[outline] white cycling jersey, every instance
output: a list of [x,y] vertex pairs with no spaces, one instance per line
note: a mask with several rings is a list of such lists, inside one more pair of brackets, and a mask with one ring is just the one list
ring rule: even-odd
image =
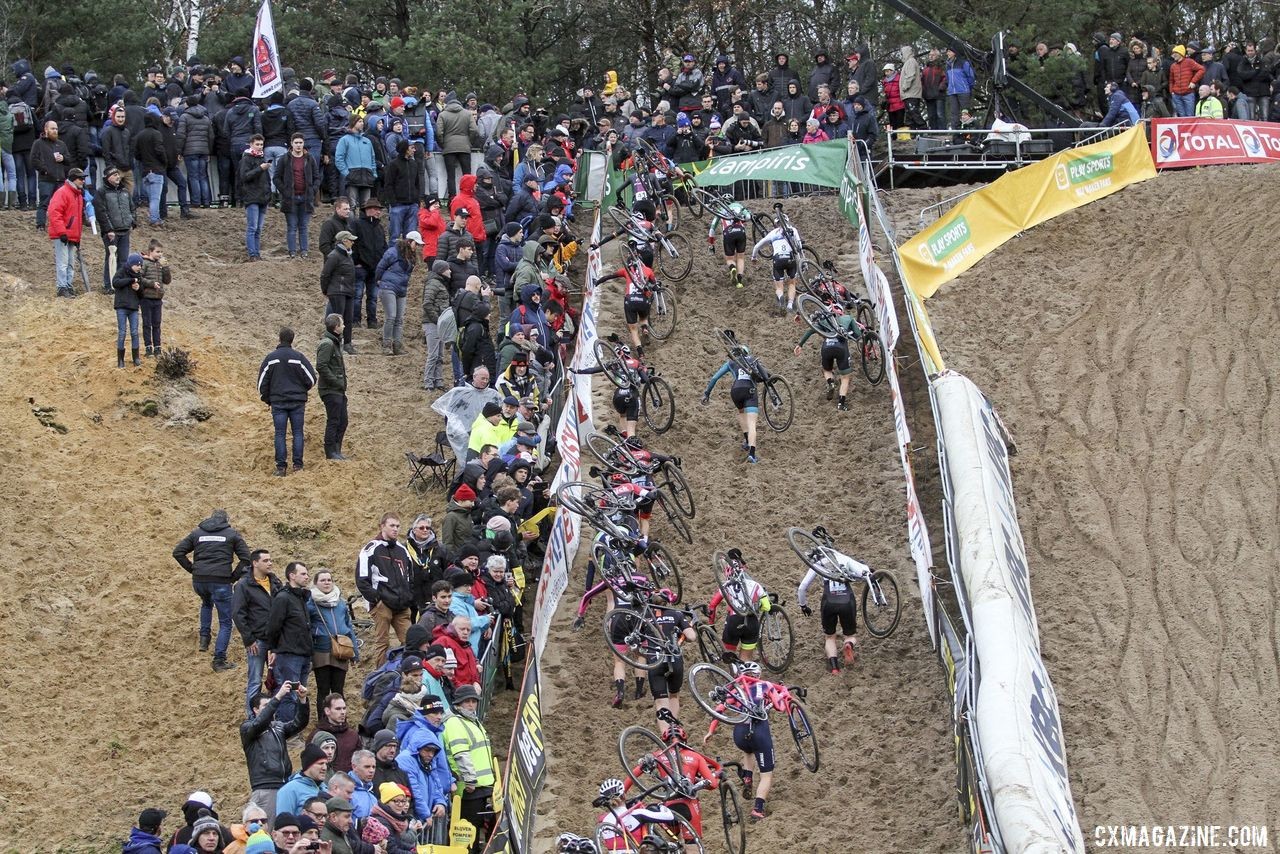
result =
[[[832,550],[824,552],[823,560],[829,567],[834,561],[833,574],[841,574],[847,577],[858,579],[868,579],[872,572],[870,567],[838,551]],[[807,604],[807,588],[820,577],[813,569],[809,569],[797,590],[797,604],[803,606]]]
[[772,244],[773,258],[787,259],[792,256],[794,245],[794,252],[798,254],[802,248],[802,242],[799,234],[794,227],[787,227],[791,238],[789,242],[784,227],[780,226],[774,228],[759,241],[753,248],[751,256],[754,259],[761,248],[767,243]]
[[[622,816],[621,821],[622,828],[629,832],[636,830],[642,824],[670,824],[676,821],[675,815],[667,806],[660,804],[653,804],[640,807]],[[602,816],[599,823],[607,826],[618,827],[618,817],[611,812]]]

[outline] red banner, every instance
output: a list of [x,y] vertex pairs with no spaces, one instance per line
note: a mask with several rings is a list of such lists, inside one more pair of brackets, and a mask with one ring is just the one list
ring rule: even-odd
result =
[[1154,119],[1151,123],[1151,138],[1152,154],[1157,168],[1173,168],[1217,164],[1259,163],[1280,161],[1280,124],[1201,118],[1181,118],[1177,119]]

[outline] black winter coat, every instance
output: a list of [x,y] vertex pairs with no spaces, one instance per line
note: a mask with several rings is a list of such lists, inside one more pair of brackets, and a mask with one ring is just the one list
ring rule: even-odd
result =
[[393,611],[402,611],[410,608],[414,601],[412,582],[413,561],[404,545],[376,538],[365,545],[359,555],[356,570],[356,583],[358,591],[369,602],[375,605],[381,603]]
[[274,172],[275,185],[280,195],[280,209],[286,213],[293,212],[295,207],[294,195],[303,195],[302,209],[309,214],[315,209],[315,195],[320,179],[316,161],[308,154],[302,155],[305,185],[301,188],[294,188],[295,176],[292,153],[276,159]]
[[322,271],[320,281],[322,294],[326,296],[354,296],[355,261],[343,246],[337,246],[327,255]]
[[113,166],[122,171],[132,170],[132,139],[127,126],[118,126],[113,123],[100,135],[100,144],[105,162],[107,166]]
[[[114,292],[113,308],[134,311],[140,309],[140,293],[141,289],[140,276],[134,273],[126,266],[122,266],[112,277],[112,288]],[[139,282],[139,289],[135,290],[131,287],[134,282]]]
[[130,193],[122,184],[114,188],[104,183],[99,187],[94,199],[95,214],[101,233],[112,232],[119,234],[128,233],[135,223],[134,210]]
[[259,394],[263,402],[275,406],[287,407],[305,404],[310,390],[317,380],[314,369],[304,354],[289,346],[281,345],[266,356],[261,364],[258,385]]
[[355,246],[355,261],[367,270],[369,274],[373,273],[387,248],[387,233],[381,219],[376,220],[366,216],[360,216],[355,220],[350,229],[357,239]]
[[397,205],[407,205],[416,204],[422,195],[422,173],[421,162],[416,159],[407,159],[397,155],[390,163],[384,176],[386,191],[390,204]]
[[167,171],[166,156],[164,139],[159,127],[161,123],[160,119],[153,114],[148,114],[145,121],[145,128],[136,138],[134,144],[134,154],[141,163],[144,170],[150,173],[164,175]]
[[286,107],[292,119],[294,131],[301,134],[308,142],[323,141],[327,135],[328,123],[323,109],[316,100],[309,95],[304,93],[291,100]]
[[265,205],[269,203],[271,193],[269,171],[261,168],[265,162],[263,155],[255,155],[246,150],[240,160],[237,181],[237,188],[241,204],[246,205],[254,204]]
[[246,647],[260,640],[266,645],[268,635],[268,620],[274,596],[282,589],[283,585],[274,574],[269,574],[268,578],[270,589],[270,594],[253,578],[251,572],[236,583],[233,590],[232,614],[234,623],[241,636]]
[[261,114],[260,121],[266,146],[288,147],[293,128],[291,113],[282,105],[269,107]]
[[230,145],[230,150],[234,153],[247,149],[252,135],[262,133],[261,113],[251,100],[242,97],[236,99],[223,115],[223,126]]
[[240,727],[240,735],[248,769],[250,789],[280,789],[293,772],[287,744],[288,739],[304,731],[310,718],[309,702],[296,702],[296,719],[291,722],[276,721],[274,717],[280,701],[273,696],[262,708],[257,716],[246,721]]
[[[65,181],[66,171],[73,165],[68,148],[62,140],[51,140],[46,137],[40,136],[33,144],[30,155],[30,165],[41,179],[59,186]],[[61,153],[64,158],[60,162],[55,159],[54,153]]]
[[315,648],[307,606],[310,595],[309,589],[284,586],[272,598],[266,629],[266,638],[269,649],[277,653],[311,656]]
[[230,584],[233,576],[232,558],[239,558],[242,563],[249,561],[250,550],[239,532],[229,525],[226,513],[218,509],[174,547],[172,554],[176,561],[193,576],[193,581],[201,581]]
[[177,127],[177,138],[180,153],[184,156],[208,156],[212,153],[214,144],[213,123],[205,106],[197,105],[186,110],[180,118]]

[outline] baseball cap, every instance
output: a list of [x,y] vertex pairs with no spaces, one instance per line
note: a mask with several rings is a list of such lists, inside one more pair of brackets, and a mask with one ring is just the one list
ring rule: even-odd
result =
[[691,54],[686,54],[682,56],[682,61],[687,62],[691,62],[696,61],[694,56]]
[[407,673],[415,671],[421,671],[424,669],[422,659],[415,655],[407,655],[401,660],[399,668],[400,673]]

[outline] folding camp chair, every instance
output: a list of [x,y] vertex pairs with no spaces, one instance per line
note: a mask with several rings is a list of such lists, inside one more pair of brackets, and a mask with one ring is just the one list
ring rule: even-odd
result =
[[430,454],[420,456],[411,451],[406,452],[406,458],[411,468],[411,478],[406,487],[413,489],[417,483],[423,489],[428,489],[433,483],[443,489],[447,490],[456,467],[456,459],[445,455],[450,448],[447,433],[441,430],[435,436],[436,450]]

